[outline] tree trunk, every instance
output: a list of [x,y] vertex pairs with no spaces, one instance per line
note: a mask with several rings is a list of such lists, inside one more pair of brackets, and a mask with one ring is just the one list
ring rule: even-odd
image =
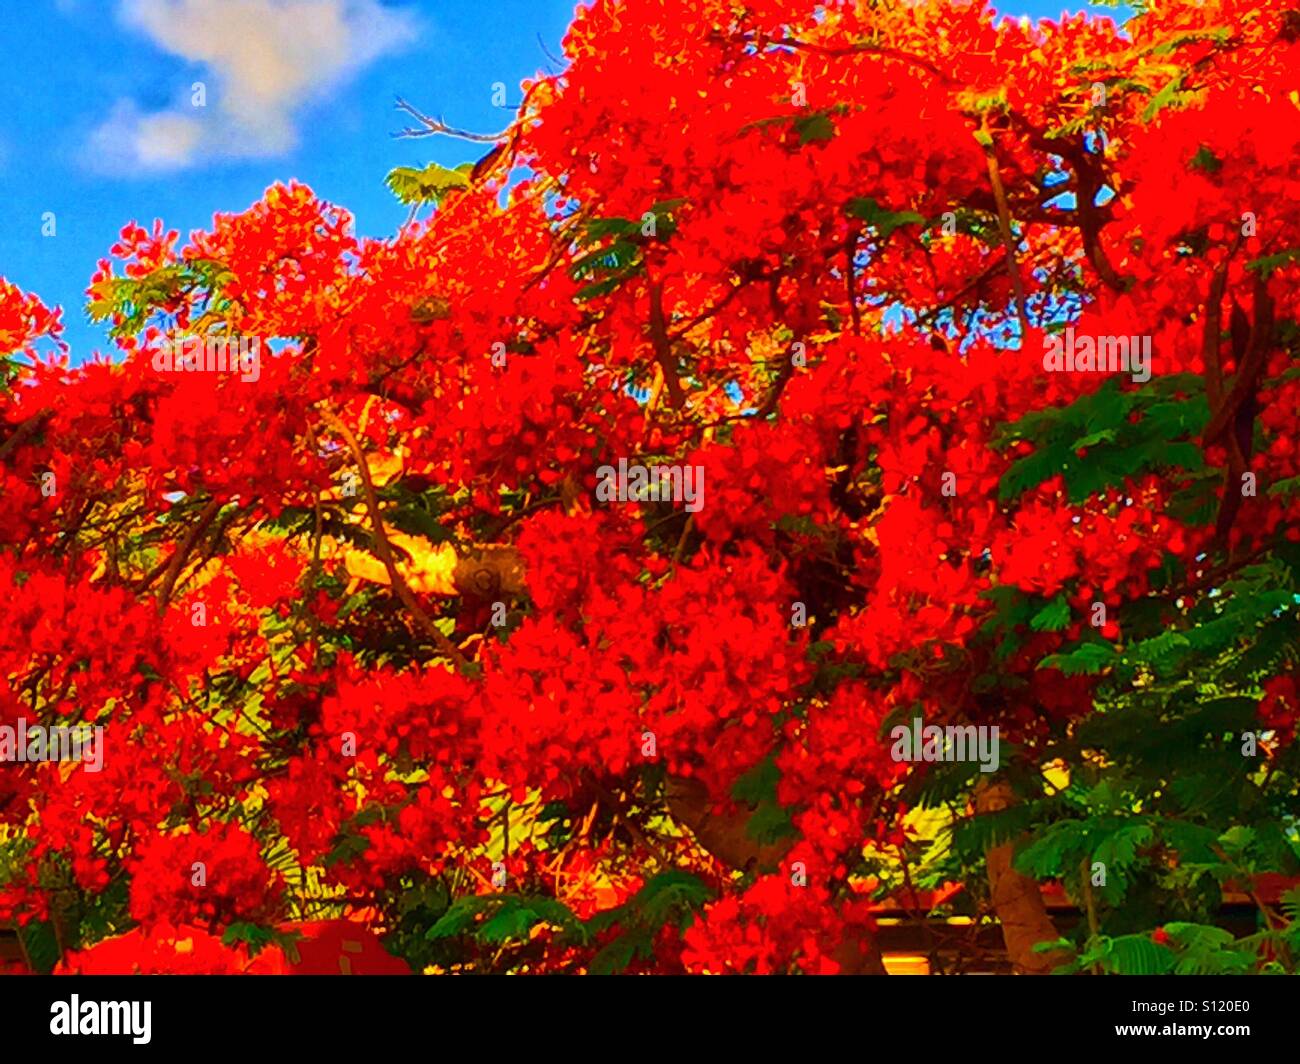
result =
[[[1000,922],[1008,957],[1017,974],[1050,974],[1053,968],[1069,960],[1069,954],[1062,950],[1035,952],[1033,947],[1040,942],[1057,940],[1060,936],[1048,914],[1036,881],[1016,871],[1012,865],[1015,843],[1009,841],[989,848],[986,857],[992,906]],[[1015,804],[1016,799],[1009,783],[1000,780],[990,784],[981,782],[975,790],[976,813],[995,812]]]

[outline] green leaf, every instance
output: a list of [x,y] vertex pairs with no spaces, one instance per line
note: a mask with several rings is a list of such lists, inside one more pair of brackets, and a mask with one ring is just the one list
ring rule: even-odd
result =
[[247,945],[249,957],[256,957],[261,951],[269,946],[276,946],[282,950],[291,963],[299,963],[300,957],[296,942],[303,937],[300,931],[283,932],[273,927],[265,927],[249,922],[238,922],[228,926],[222,936],[222,944],[229,947],[242,943]]
[[1280,480],[1272,484],[1267,490],[1267,494],[1272,495],[1290,495],[1300,492],[1300,476]]
[[1215,470],[1192,477],[1190,485],[1172,494],[1166,508],[1170,516],[1192,527],[1203,526],[1213,521],[1218,509],[1218,488],[1222,475]]
[[[574,279],[588,278],[592,281],[577,293],[577,298],[582,301],[613,291],[628,279],[641,271],[642,267],[640,246],[627,239],[620,238],[609,245],[592,251],[578,259],[570,268]],[[604,278],[599,275],[608,273]]]
[[621,286],[638,271],[633,270],[626,273],[616,275],[601,281],[595,282],[579,289],[575,295],[576,301],[583,302],[608,294]]
[[1191,169],[1214,175],[1222,168],[1222,161],[1207,147],[1202,145],[1189,161],[1188,165]]
[[1146,934],[1131,934],[1112,938],[1110,955],[1117,973],[1121,975],[1160,975],[1168,973],[1176,964],[1176,955],[1168,947],[1155,943]]
[[423,168],[397,167],[390,171],[384,182],[402,204],[413,205],[432,202],[440,205],[453,190],[469,187],[473,163],[465,163],[452,170],[435,163],[430,163]]
[[904,225],[922,224],[926,221],[923,216],[913,211],[893,211],[880,207],[874,199],[869,197],[861,197],[850,200],[846,207],[847,214],[863,221],[875,229],[881,241],[887,240],[894,231]]
[[1125,869],[1136,861],[1139,849],[1150,842],[1154,834],[1152,825],[1147,822],[1138,821],[1124,824],[1114,831],[1106,834],[1095,842],[1093,849],[1093,859],[1106,865],[1108,869]]
[[589,963],[588,970],[591,975],[610,975],[624,971],[639,952],[645,956],[652,955],[652,941],[646,933],[638,931],[619,935],[595,954]]
[[1033,616],[1029,621],[1032,631],[1053,631],[1062,629],[1068,626],[1070,619],[1070,611],[1068,601],[1064,595],[1058,595],[1055,599]]
[[632,899],[631,906],[639,910],[646,922],[657,929],[672,918],[700,908],[713,897],[712,891],[697,877],[689,873],[675,869],[656,874]]
[[1148,46],[1134,53],[1134,57],[1169,55],[1178,49],[1190,44],[1209,43],[1223,43],[1231,37],[1231,27],[1222,26],[1201,30],[1195,30],[1178,33],[1164,40]]
[[637,233],[640,227],[637,223],[624,218],[609,218],[607,219],[591,219],[583,225],[585,239],[583,243],[596,242],[612,237],[619,237],[630,236]]
[[339,863],[349,863],[359,858],[369,849],[370,841],[367,837],[353,834],[347,834],[340,838],[328,854],[323,858],[322,863],[327,868]]
[[1186,400],[1155,403],[1145,411],[1143,420],[1152,433],[1162,439],[1171,440],[1184,436],[1199,436],[1209,421],[1209,400],[1202,394]]
[[1204,468],[1204,455],[1198,443],[1178,437],[1196,437],[1209,415],[1203,393],[1180,399],[1177,393],[1200,386],[1179,377],[1177,384],[1155,380],[1138,389],[1121,390],[1119,377],[1109,377],[1096,392],[1058,409],[1034,412],[999,430],[992,444],[999,449],[1018,442],[1031,442],[1035,450],[1010,464],[999,485],[999,496],[1006,502],[1059,474],[1065,480],[1070,502],[1077,503],[1107,490],[1123,487],[1128,479],[1146,469],[1184,468],[1196,473]]
[[1070,445],[1072,450],[1078,450],[1094,446],[1104,442],[1114,442],[1116,438],[1116,429],[1105,429],[1090,433],[1077,439]]
[[455,538],[455,533],[441,524],[436,516],[420,506],[412,504],[388,511],[384,516],[385,521],[402,532],[422,536],[436,545]]
[[965,861],[972,862],[983,858],[991,847],[1020,838],[1033,824],[1035,819],[1043,815],[1044,803],[1024,802],[999,811],[977,815],[959,821],[951,829],[952,847]]
[[1066,653],[1060,653],[1047,656],[1038,665],[1038,669],[1051,668],[1059,669],[1065,676],[1084,675],[1094,675],[1114,665],[1120,657],[1110,644],[1099,642],[1087,642]]
[[425,937],[429,940],[451,937],[466,933],[475,925],[477,916],[486,911],[498,900],[495,896],[475,896],[458,898],[426,933]]
[[1201,471],[1204,467],[1204,459],[1203,452],[1199,445],[1190,441],[1169,442],[1162,450],[1159,446],[1153,445],[1143,449],[1139,468],[1147,467],[1162,468],[1180,468],[1193,473]]
[[1182,947],[1198,949],[1218,949],[1230,944],[1235,940],[1230,932],[1217,927],[1185,922],[1173,922],[1165,925],[1164,929],[1174,943]]
[[1074,460],[1074,454],[1067,444],[1059,443],[1041,446],[1031,453],[1012,463],[999,482],[999,497],[1001,501],[1008,502],[1034,487],[1062,473]]
[[1255,829],[1244,825],[1236,825],[1221,834],[1219,841],[1230,856],[1243,855],[1253,842],[1255,838]]
[[[542,923],[549,924],[584,939],[586,933],[577,917],[562,902],[547,896],[488,895],[463,897],[456,900],[425,934],[427,940],[452,937],[473,931],[477,941],[494,944],[526,939],[535,926]],[[479,916],[485,917],[480,924]]]
[[1292,264],[1300,260],[1300,248],[1286,250],[1275,254],[1255,259],[1247,263],[1246,268],[1260,272],[1262,279],[1267,280],[1277,270]]
[[574,277],[579,279],[601,270],[623,270],[636,260],[640,252],[638,245],[627,240],[620,239],[609,245],[586,254],[572,264],[571,271]]
[[777,786],[780,779],[780,772],[775,763],[775,754],[766,757],[738,778],[732,789],[731,794],[734,799],[755,806],[762,802],[775,800]]
[[1021,872],[1040,878],[1054,877],[1077,868],[1079,856],[1087,852],[1088,833],[1087,826],[1081,821],[1063,820],[1050,825],[1040,832],[1036,838],[1014,855],[1014,867]]
[[798,132],[801,146],[811,142],[828,141],[834,137],[836,130],[834,124],[827,113],[818,113],[813,115],[803,116],[794,120],[794,128]]
[[38,974],[48,975],[61,958],[53,923],[49,921],[34,921],[16,930],[34,971]]
[[784,807],[773,801],[765,801],[760,803],[746,823],[746,834],[761,844],[768,845],[787,837],[795,836],[799,833],[794,826],[790,812]]
[[1174,630],[1168,630],[1153,638],[1136,642],[1129,647],[1125,656],[1126,660],[1151,666],[1160,674],[1167,674],[1179,664],[1181,652],[1188,650],[1192,644],[1184,633]]
[[485,942],[499,944],[515,939],[523,939],[527,937],[532,927],[541,921],[539,914],[511,898],[491,917],[482,923],[476,932],[476,937]]

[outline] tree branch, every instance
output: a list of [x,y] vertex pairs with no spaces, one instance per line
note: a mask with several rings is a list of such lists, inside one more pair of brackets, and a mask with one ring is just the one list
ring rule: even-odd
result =
[[1022,345],[1028,340],[1029,326],[1024,288],[1017,264],[1016,243],[1011,226],[1011,218],[995,149],[988,123],[988,117],[986,112],[982,119],[981,131],[983,135],[979,139],[985,153],[988,172],[997,206],[997,216],[1006,254],[1006,264],[1017,308],[1017,316],[1020,324]]
[[160,610],[167,606],[185,561],[200,537],[220,511],[222,503],[214,497],[209,502],[200,515],[199,520],[191,528],[169,562],[164,580],[159,593],[159,606]]
[[392,587],[404,605],[443,654],[464,672],[470,664],[452,641],[440,630],[420,605],[398,570],[384,527],[378,501],[366,458],[355,435],[341,420],[326,411],[323,415],[326,422],[337,431],[344,441],[358,466],[367,508],[371,522],[375,548],[387,572]]
[[447,125],[440,118],[436,119],[424,114],[400,96],[396,100],[396,108],[412,116],[423,128],[416,129],[409,127],[394,134],[395,137],[412,138],[436,135],[445,135],[476,143],[498,144],[509,135],[509,129],[493,134],[479,134],[457,129]]
[[651,341],[657,362],[663,373],[664,381],[668,391],[671,405],[679,412],[685,404],[685,395],[680,384],[672,351],[672,344],[667,332],[662,305],[662,282],[650,277],[647,266],[647,274],[650,302],[650,317],[649,328]]

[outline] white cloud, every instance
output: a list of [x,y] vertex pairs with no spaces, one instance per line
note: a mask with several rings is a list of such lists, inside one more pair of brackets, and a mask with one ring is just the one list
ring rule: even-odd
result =
[[415,39],[418,23],[410,10],[388,7],[376,0],[120,0],[122,21],[171,55],[202,66],[207,106],[193,107],[191,87],[185,84],[182,100],[171,109],[144,114],[131,100],[120,101],[91,138],[97,164],[111,168],[176,169],[197,163],[200,159],[280,155],[297,145],[296,112],[306,103],[329,93],[372,62]]
[[131,99],[120,99],[113,107],[108,118],[92,133],[89,144],[91,155],[89,161],[93,168],[109,172],[163,171],[181,169],[194,163],[203,144],[206,130],[199,119],[174,111],[143,113]]
[[164,112],[143,117],[137,128],[136,146],[142,163],[147,166],[169,167],[182,165],[191,159],[201,140],[202,128],[197,120],[180,114]]

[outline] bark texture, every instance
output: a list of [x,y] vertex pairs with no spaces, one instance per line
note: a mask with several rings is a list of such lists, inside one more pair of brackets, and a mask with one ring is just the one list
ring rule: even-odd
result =
[[[1060,936],[1047,911],[1037,881],[1014,870],[1012,863],[1016,843],[1009,841],[987,849],[986,858],[992,906],[999,920],[1009,960],[1018,974],[1050,974],[1054,968],[1070,959],[1065,951],[1034,952],[1034,946],[1040,942],[1057,940]],[[1015,804],[1016,798],[1009,783],[1000,780],[977,787],[975,799],[977,813],[995,812]]]

